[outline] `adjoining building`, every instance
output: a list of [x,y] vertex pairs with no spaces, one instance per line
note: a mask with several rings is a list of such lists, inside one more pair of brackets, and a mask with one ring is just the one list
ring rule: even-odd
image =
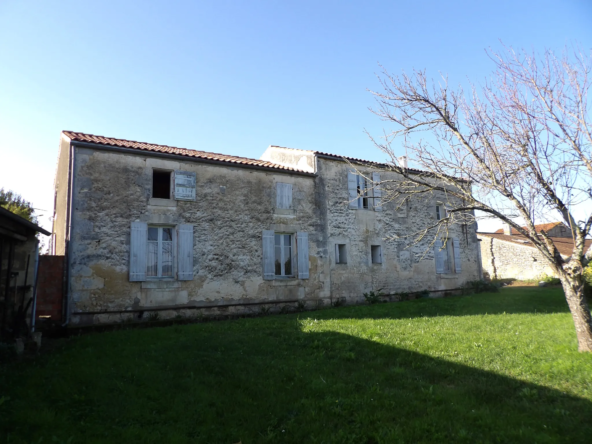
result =
[[39,242],[36,236],[39,232],[49,237],[50,233],[37,225],[5,209],[0,206],[0,336],[7,338],[21,337],[26,336],[34,322],[36,278],[38,268],[39,250]]
[[[484,273],[492,279],[507,279],[530,280],[540,279],[544,276],[550,276],[557,277],[557,273],[535,246],[525,237],[507,225],[493,233],[486,233],[478,232],[477,235],[481,242],[481,253]],[[566,258],[572,255],[574,242],[571,236],[571,229],[561,222],[554,222],[534,226],[537,232],[544,231],[552,240],[561,255]],[[586,240],[586,249],[592,244],[592,240]]]
[[446,239],[439,238],[431,248],[432,238],[411,246],[403,234],[434,223],[442,206],[436,195],[433,202],[396,207],[393,202],[382,202],[379,183],[395,173],[380,170],[386,165],[324,153],[270,146],[259,160],[66,131],[62,132],[55,186],[56,198],[52,245],[54,255],[66,254],[67,296],[67,322],[78,324],[113,322],[150,316],[171,317],[261,310],[261,305],[279,307],[289,304],[316,306],[341,301],[352,303],[363,301],[363,292],[381,289],[385,292],[453,289],[480,276],[479,247],[474,226],[451,226]]

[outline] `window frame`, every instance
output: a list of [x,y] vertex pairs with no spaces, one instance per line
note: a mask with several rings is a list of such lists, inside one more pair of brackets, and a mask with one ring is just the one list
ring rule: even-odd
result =
[[[177,272],[177,231],[176,226],[171,225],[147,224],[146,239],[146,280],[175,280]],[[162,260],[162,233],[165,228],[171,229],[171,244],[172,249],[171,264],[171,276],[162,276],[162,269],[163,265]],[[149,246],[152,241],[148,240],[150,228],[154,228],[158,229],[157,264],[157,276],[149,276]]]
[[[274,232],[274,247],[273,251],[274,267],[274,275],[275,279],[293,279],[298,276],[297,267],[297,263],[298,259],[296,249],[296,233],[282,232]],[[290,248],[291,274],[285,274],[285,257],[284,252],[286,247],[284,241],[283,243],[284,236],[290,236]],[[281,236],[280,247],[280,274],[275,274],[276,270],[276,262],[277,258],[276,251],[276,243],[275,245],[276,236]]]
[[[371,196],[369,195],[368,180],[367,178],[359,174],[356,177],[356,181],[357,189],[356,187],[358,197],[357,199],[358,205],[358,209],[369,210],[371,209],[371,203],[370,205]],[[365,200],[366,206],[363,205]],[[363,188],[360,186],[363,185]]]
[[[371,245],[370,252],[370,257],[372,266],[373,265],[381,265],[383,262],[383,260],[382,245],[378,244],[374,245]],[[378,253],[378,257],[379,261],[375,261],[375,249],[377,249]]]
[[[347,257],[347,244],[343,243],[336,243],[335,246],[335,264],[344,265],[348,264]],[[342,248],[343,246],[343,252],[342,250],[341,246]]]
[[[173,200],[173,192],[175,184],[174,183],[174,170],[170,170],[162,168],[152,168],[151,189],[150,198],[154,199]],[[169,197],[158,197],[154,196],[154,176],[155,172],[160,173],[169,173]]]

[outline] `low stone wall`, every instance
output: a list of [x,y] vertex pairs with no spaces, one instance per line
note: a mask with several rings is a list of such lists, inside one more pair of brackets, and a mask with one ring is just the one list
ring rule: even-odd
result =
[[480,245],[481,249],[482,263],[484,273],[488,273],[490,278],[495,279],[505,279],[510,278],[522,280],[528,280],[539,279],[542,275],[556,276],[556,274],[546,260],[538,250],[532,247],[519,245],[485,236],[478,236],[481,240]]

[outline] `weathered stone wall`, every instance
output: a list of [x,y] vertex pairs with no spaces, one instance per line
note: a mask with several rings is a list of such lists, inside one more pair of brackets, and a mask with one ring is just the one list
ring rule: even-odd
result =
[[60,141],[55,180],[54,181],[54,209],[51,245],[53,254],[58,255],[64,255],[66,248],[66,241],[67,229],[66,225],[68,208],[67,204],[68,200],[69,161],[70,147],[69,139],[62,134]]
[[[319,210],[315,202],[316,191],[314,178],[310,177],[186,161],[180,162],[144,156],[140,153],[131,155],[76,147],[72,260],[70,277],[71,323],[106,322],[122,318],[119,314],[95,314],[104,311],[151,309],[157,307],[172,309],[160,313],[159,317],[183,315],[182,309],[188,306],[302,299],[312,301],[329,298],[328,268],[323,260],[322,233],[318,231]],[[194,228],[194,278],[190,281],[157,281],[129,282],[130,226],[132,221],[142,221],[152,224],[192,224]],[[262,259],[262,230],[271,230],[289,232],[303,231],[309,233],[310,279],[263,280]],[[197,200],[189,202],[151,198],[152,168],[197,172]],[[293,183],[293,211],[275,210],[275,182]],[[197,310],[184,310],[195,315]]]
[[[330,259],[331,291],[333,298],[343,297],[352,302],[362,301],[364,292],[382,289],[386,293],[407,291],[436,290],[459,288],[465,281],[479,279],[478,244],[474,226],[452,226],[448,236],[458,238],[460,242],[462,262],[462,273],[436,274],[432,243],[433,235],[427,236],[418,244],[405,235],[436,223],[435,206],[439,196],[434,196],[432,200],[413,201],[404,208],[397,208],[395,202],[383,202],[383,211],[349,208],[348,199],[347,171],[353,169],[347,162],[317,158],[319,188],[322,192],[322,200],[327,204],[326,243]],[[335,244],[347,244],[348,255],[346,264],[335,264]],[[382,245],[383,264],[372,264],[370,250],[372,245]],[[368,177],[372,177],[372,169],[357,165],[358,169]],[[381,172],[381,181],[392,179],[392,173]]]
[[512,279],[526,280],[539,279],[542,275],[556,276],[555,272],[537,249],[527,246],[523,246],[486,236],[478,235],[481,240],[480,244],[482,257],[483,269],[493,279]]

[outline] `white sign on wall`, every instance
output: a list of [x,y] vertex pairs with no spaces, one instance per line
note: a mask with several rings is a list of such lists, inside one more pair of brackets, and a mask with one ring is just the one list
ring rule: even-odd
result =
[[175,191],[174,195],[176,200],[183,200],[196,201],[196,172],[175,171]]

